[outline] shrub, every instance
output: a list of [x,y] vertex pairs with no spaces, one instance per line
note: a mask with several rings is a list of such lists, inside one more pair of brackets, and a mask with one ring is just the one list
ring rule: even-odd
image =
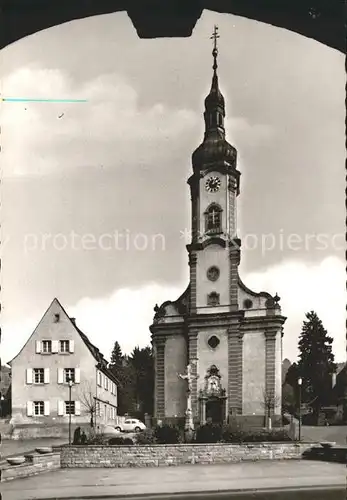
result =
[[165,424],[155,427],[154,432],[155,439],[158,444],[176,444],[180,442],[180,436],[181,434],[180,429],[176,426]]
[[84,444],[91,445],[100,445],[107,444],[107,438],[101,433],[91,433],[87,438],[86,443]]
[[270,430],[264,429],[251,430],[253,429],[245,430],[239,425],[234,424],[232,425],[227,425],[223,426],[222,433],[222,441],[228,443],[236,443],[259,442],[285,442],[292,441],[287,430],[282,428],[278,428]]
[[240,443],[244,442],[245,432],[240,425],[235,422],[235,423],[224,425],[222,429],[222,438],[223,442],[230,443]]
[[117,436],[110,439],[109,438],[108,444],[111,445],[133,445],[134,443],[132,439],[128,437]]
[[245,432],[243,438],[243,442],[276,442],[291,441],[287,431],[283,429],[274,429],[270,430],[262,429],[264,430],[250,431]]
[[195,441],[198,443],[216,443],[222,441],[222,427],[219,425],[210,423],[206,423],[196,429]]
[[142,432],[137,434],[135,438],[136,440],[136,444],[143,445],[150,444],[154,444],[156,443],[156,439],[154,431],[151,429],[147,429]]

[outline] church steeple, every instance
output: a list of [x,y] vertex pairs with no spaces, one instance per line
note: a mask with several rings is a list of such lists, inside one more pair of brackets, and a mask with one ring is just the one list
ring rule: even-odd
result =
[[225,138],[225,128],[224,124],[225,114],[225,100],[219,88],[219,84],[217,70],[218,66],[217,61],[218,52],[217,41],[219,37],[218,32],[218,27],[215,26],[214,31],[211,37],[214,43],[212,54],[213,56],[213,72],[211,88],[209,93],[205,99],[205,109],[204,113],[205,129],[204,138],[202,143],[194,152],[192,156],[193,167],[194,171],[199,171],[216,164],[228,165],[236,168],[236,149],[227,142]]
[[221,135],[224,139],[225,135],[224,123],[225,111],[225,103],[224,98],[220,91],[219,86],[217,71],[218,66],[217,61],[218,52],[217,43],[217,39],[219,38],[217,25],[215,26],[214,31],[211,37],[214,41],[214,45],[212,53],[213,57],[213,74],[211,87],[209,95],[205,98],[205,110],[204,114],[205,124],[205,138],[210,133],[214,132]]

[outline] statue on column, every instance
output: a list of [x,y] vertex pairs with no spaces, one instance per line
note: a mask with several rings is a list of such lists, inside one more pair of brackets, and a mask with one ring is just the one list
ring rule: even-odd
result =
[[185,422],[185,429],[193,431],[194,429],[194,425],[192,407],[192,402],[191,398],[192,390],[192,382],[198,378],[198,375],[194,375],[192,372],[192,367],[197,365],[195,360],[188,363],[186,374],[177,374],[179,378],[187,381],[187,399],[185,417],[186,417]]

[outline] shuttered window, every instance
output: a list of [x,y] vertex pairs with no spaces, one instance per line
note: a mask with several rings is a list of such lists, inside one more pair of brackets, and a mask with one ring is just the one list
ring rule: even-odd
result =
[[43,416],[44,414],[44,401],[34,401],[33,403],[33,407],[34,411],[33,412],[35,416]]
[[44,369],[42,368],[34,368],[33,371],[33,382],[36,384],[43,384],[44,382]]
[[42,343],[42,353],[52,353],[52,341],[50,340],[43,340]]

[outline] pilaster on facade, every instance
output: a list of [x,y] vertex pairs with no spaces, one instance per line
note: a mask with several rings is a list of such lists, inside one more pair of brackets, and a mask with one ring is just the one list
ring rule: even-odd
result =
[[238,322],[234,322],[228,329],[228,404],[229,414],[234,415],[242,414],[242,361],[243,339],[243,335],[240,331]]
[[163,419],[165,416],[165,354],[166,336],[160,335],[153,338],[153,343],[155,347],[155,417],[158,419]]
[[200,232],[199,209],[199,177],[193,175],[192,178],[188,180],[191,188],[191,195],[192,217],[191,229],[192,239],[192,244],[197,243]]
[[239,413],[243,414],[243,400],[242,396],[243,390],[242,392],[243,384],[243,341],[244,333],[240,331],[239,330],[238,337],[238,403]]
[[191,364],[192,370],[192,377],[193,375],[192,384],[192,390],[191,397],[193,417],[196,419],[199,417],[198,398],[198,389],[197,391],[198,383],[197,379],[198,375],[198,331],[192,331],[188,333],[188,350],[189,364]]
[[266,398],[270,400],[273,398],[271,405],[269,400],[269,410],[272,406],[276,406],[276,388],[275,384],[276,376],[276,345],[277,329],[265,329],[265,361],[265,392]]
[[230,266],[229,267],[229,290],[230,310],[234,311],[238,310],[238,279],[239,281],[238,272],[238,267],[240,263],[240,252],[241,242],[238,238],[230,242],[229,253]]
[[197,255],[194,253],[189,253],[190,278],[190,313],[195,314],[197,310]]
[[239,193],[238,184],[238,180],[234,176],[228,175],[228,212],[229,216],[228,227],[228,233],[232,238],[236,238],[237,228],[237,207],[236,198]]

